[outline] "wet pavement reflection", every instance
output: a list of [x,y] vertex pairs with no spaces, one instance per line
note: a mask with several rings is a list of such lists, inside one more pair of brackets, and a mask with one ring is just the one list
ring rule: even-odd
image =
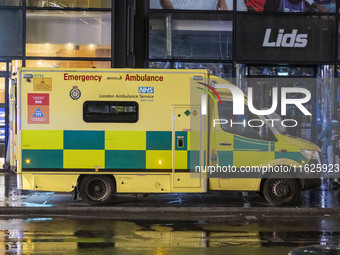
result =
[[[191,194],[189,193],[153,194],[118,194],[116,198],[111,205],[114,206],[136,206],[181,207],[245,207],[270,207],[270,204],[266,202],[264,198],[256,192],[218,191],[212,191],[204,194],[196,193]],[[19,207],[43,207],[66,206],[88,206],[79,199],[75,200],[73,193],[37,192],[39,191],[21,191],[16,189],[16,176],[12,173],[2,173],[0,176],[0,206]],[[314,208],[336,208],[340,207],[340,188],[334,188],[332,182],[325,178],[321,187],[312,190],[302,191],[299,199],[287,207]]]
[[288,254],[289,251],[306,246],[319,245],[334,247],[339,247],[340,233],[340,219],[313,219],[313,224],[310,224],[311,219],[300,219],[288,222],[284,220],[231,221],[226,223],[215,222],[150,222],[146,221],[140,222],[119,221],[109,220],[50,218],[28,218],[24,219],[0,219],[0,254],[7,254],[147,254],[251,254]]
[[[261,213],[261,207],[271,207],[257,192],[210,192],[206,194],[189,194],[179,193],[171,194],[139,195],[130,194],[120,195],[110,206],[136,207],[259,207],[259,213],[252,215],[243,215],[236,211],[232,214],[221,216],[217,215],[210,217],[208,222],[202,216],[199,220],[184,221],[179,214],[174,221],[162,221],[155,219],[151,221],[123,221],[102,219],[98,216],[80,218],[76,215],[66,218],[52,216],[28,218],[28,215],[14,216],[6,218],[0,216],[0,254],[142,254],[153,254],[157,255],[176,254],[276,254],[287,254],[294,249],[301,254],[308,254],[306,246],[321,251],[331,246],[333,250],[339,250],[340,236],[340,215],[328,215],[323,213],[296,217],[266,213]],[[71,193],[65,194],[50,192],[20,191],[16,190],[16,179],[14,174],[0,174],[0,207],[78,207],[85,210],[88,206],[79,199],[74,200]],[[332,183],[325,179],[321,188],[302,192],[299,200],[288,207],[311,208],[336,208],[340,207],[339,198],[340,189],[334,188]]]

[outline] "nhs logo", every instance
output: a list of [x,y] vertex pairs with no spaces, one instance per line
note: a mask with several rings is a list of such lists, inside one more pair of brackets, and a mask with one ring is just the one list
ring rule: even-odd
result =
[[154,93],[154,87],[139,87],[139,93]]

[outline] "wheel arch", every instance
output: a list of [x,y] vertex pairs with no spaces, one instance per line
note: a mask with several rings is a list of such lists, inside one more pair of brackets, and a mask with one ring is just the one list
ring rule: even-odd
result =
[[[261,179],[260,183],[260,187],[259,191],[262,193],[263,193],[263,189],[265,182],[269,179],[270,175],[271,174],[267,173]],[[293,176],[290,177],[292,178],[286,178],[289,179],[295,179],[300,189],[303,187],[303,180],[301,178],[297,178]],[[277,160],[274,161],[270,163],[274,163],[270,165],[273,166],[284,166],[291,167],[290,165],[284,164],[275,164],[274,165],[275,161],[279,161]],[[286,159],[287,160],[292,163],[296,164],[298,163],[292,160]]]
[[[260,188],[259,190],[262,195],[263,193],[263,189],[265,182],[269,179],[267,175],[266,177],[262,178],[260,184]],[[302,187],[302,183],[303,183],[301,179],[299,178],[290,178],[293,179],[297,182],[299,188],[301,189]]]

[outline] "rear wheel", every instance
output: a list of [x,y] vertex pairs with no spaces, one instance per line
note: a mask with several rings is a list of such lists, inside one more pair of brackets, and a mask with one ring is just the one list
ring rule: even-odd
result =
[[87,175],[81,180],[80,187],[80,194],[84,201],[90,204],[95,205],[103,205],[108,203],[113,197],[115,193],[115,185],[113,180],[109,176],[103,175]]
[[296,198],[299,192],[299,187],[297,181],[294,179],[267,179],[264,184],[263,189],[263,194],[266,200],[270,203],[275,206],[279,205],[288,204],[294,201]]

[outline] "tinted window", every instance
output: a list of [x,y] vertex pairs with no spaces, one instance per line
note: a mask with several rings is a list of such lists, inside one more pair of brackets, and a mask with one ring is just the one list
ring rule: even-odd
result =
[[85,122],[107,122],[134,123],[138,121],[138,102],[116,101],[86,101],[83,106],[83,118]]
[[149,59],[206,59],[227,60],[232,58],[232,41],[233,43],[232,32],[233,27],[232,20],[232,16],[228,15],[207,15],[192,13],[188,14],[178,13],[167,14],[159,13],[150,13],[149,49]]

